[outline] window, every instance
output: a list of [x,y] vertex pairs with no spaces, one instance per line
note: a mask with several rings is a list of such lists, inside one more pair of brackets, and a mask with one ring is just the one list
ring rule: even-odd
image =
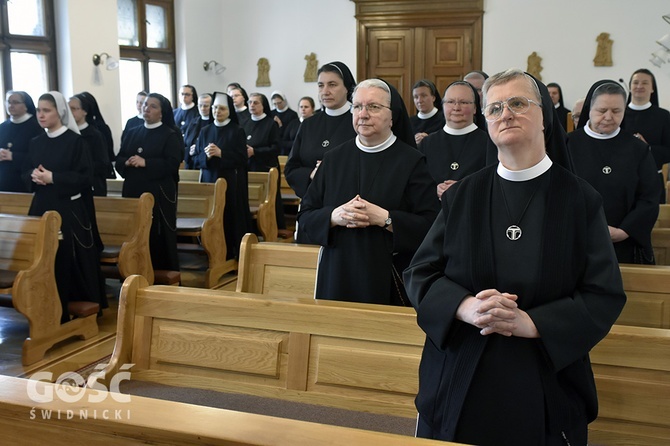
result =
[[141,90],[160,93],[170,100],[176,107],[175,68],[174,18],[173,0],[118,0],[118,29],[121,61],[119,70],[120,78],[122,113],[122,122],[137,114],[135,103],[136,94]]
[[57,85],[56,52],[55,50],[53,0],[0,0],[0,64],[2,68],[1,89],[4,100],[4,93],[9,90],[24,90],[37,102],[39,96],[47,91],[55,89]]

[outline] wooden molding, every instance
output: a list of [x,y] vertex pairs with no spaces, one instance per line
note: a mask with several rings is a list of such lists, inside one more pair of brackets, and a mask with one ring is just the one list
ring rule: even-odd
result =
[[383,1],[377,0],[350,0],[356,3],[356,15],[357,19],[361,19],[364,15],[377,15],[414,13],[419,11],[426,12],[454,12],[458,11],[483,12],[483,0],[387,0]]

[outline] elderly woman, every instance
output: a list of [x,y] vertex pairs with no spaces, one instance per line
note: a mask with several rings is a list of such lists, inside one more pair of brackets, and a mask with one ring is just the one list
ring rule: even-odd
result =
[[660,181],[660,194],[659,198],[661,203],[666,203],[666,188],[662,171],[663,165],[670,162],[670,114],[666,109],[660,108],[659,104],[657,83],[652,72],[646,69],[638,69],[632,74],[629,85],[630,93],[628,97],[628,103],[624,115],[624,120],[621,125],[623,130],[633,133],[640,140],[650,146]]
[[353,125],[358,137],[326,153],[322,162],[302,202],[298,217],[299,225],[309,242],[325,246],[320,261],[316,289],[316,298],[382,304],[407,304],[399,273],[420,243],[437,214],[439,206],[423,155],[392,133],[392,109],[399,110],[403,107],[399,94],[393,101],[390,86],[378,79],[369,79],[357,85],[353,97]]
[[107,308],[104,281],[100,269],[100,254],[96,239],[97,229],[91,214],[94,210],[86,204],[82,197],[86,192],[90,194],[93,169],[89,152],[63,95],[55,90],[39,97],[37,111],[37,120],[46,131],[30,141],[28,158],[25,167],[24,177],[31,181],[34,196],[28,214],[39,216],[49,210],[58,211],[62,219],[61,229],[62,237],[56,256],[55,269],[57,286],[63,309],[61,320],[66,323],[69,319],[68,301],[92,301],[100,304],[100,308]]
[[419,150],[426,155],[427,164],[432,177],[436,184],[438,199],[452,185],[457,181],[485,166],[488,137],[487,133],[478,127],[475,121],[475,117],[482,113],[477,92],[473,86],[465,81],[455,81],[447,87],[442,104],[446,123],[441,130],[425,137],[418,146]]
[[13,192],[29,192],[28,184],[23,181],[21,177],[24,162],[28,154],[28,146],[31,139],[44,133],[35,116],[36,110],[32,98],[24,91],[8,91],[6,97],[6,105],[9,119],[0,125],[0,191]]
[[654,258],[651,243],[651,231],[658,216],[659,190],[655,164],[649,146],[629,133],[621,130],[620,126],[623,119],[626,106],[626,92],[617,82],[604,80],[595,83],[588,92],[582,112],[582,117],[588,116],[588,120],[584,125],[580,119],[580,128],[570,134],[568,144],[575,168],[575,173],[590,183],[601,194],[612,243],[620,263],[635,263],[654,264]]
[[[480,445],[530,445],[587,444],[587,425],[597,414],[596,388],[588,357],[589,351],[606,335],[626,302],[619,270],[609,237],[599,195],[590,185],[557,163],[567,161],[564,140],[546,87],[522,71],[513,69],[490,77],[484,85],[485,104],[484,111],[491,139],[498,149],[499,164],[485,168],[457,182],[442,196],[442,210],[405,273],[408,294],[417,312],[417,321],[426,336],[419,374],[420,387],[416,402],[419,413],[417,436]],[[560,138],[552,137],[558,129]]]
[[198,137],[195,152],[193,159],[195,168],[201,169],[201,181],[213,183],[219,178],[224,178],[227,184],[224,217],[224,227],[228,258],[234,258],[238,256],[240,243],[244,234],[252,231],[251,216],[248,203],[247,155],[245,132],[239,126],[232,98],[225,93],[215,92],[212,107],[212,124],[205,126]]
[[434,83],[426,79],[422,79],[414,84],[412,94],[415,106],[417,110],[417,114],[411,117],[410,121],[415,140],[417,145],[427,136],[442,129],[445,124],[445,118],[444,114],[440,113],[441,99],[438,90]]
[[153,268],[157,270],[179,271],[176,230],[178,169],[183,157],[183,140],[179,128],[175,124],[171,105],[168,99],[157,93],[151,93],[147,96],[143,109],[144,125],[129,130],[122,144],[115,166],[119,174],[125,179],[122,192],[122,196],[138,198],[144,192],[150,192],[155,198],[150,234],[150,251]]

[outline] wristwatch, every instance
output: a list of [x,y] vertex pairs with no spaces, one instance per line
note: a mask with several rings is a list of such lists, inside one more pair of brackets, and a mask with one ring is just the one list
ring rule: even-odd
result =
[[392,219],[389,212],[389,215],[385,221],[384,224],[383,228],[385,229],[392,225]]

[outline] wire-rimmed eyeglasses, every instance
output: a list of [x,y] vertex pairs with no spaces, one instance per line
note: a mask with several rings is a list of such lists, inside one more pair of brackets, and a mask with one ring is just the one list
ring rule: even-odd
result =
[[368,104],[352,104],[351,109],[352,113],[357,114],[361,112],[364,107],[368,113],[373,114],[378,114],[385,108],[390,110],[391,108],[387,106],[381,104],[373,103]]
[[492,103],[486,105],[482,112],[487,122],[495,122],[502,116],[505,105],[513,114],[525,114],[529,109],[531,104],[534,104],[541,108],[543,107],[538,102],[522,96],[515,97],[511,97],[503,101],[492,102]]

